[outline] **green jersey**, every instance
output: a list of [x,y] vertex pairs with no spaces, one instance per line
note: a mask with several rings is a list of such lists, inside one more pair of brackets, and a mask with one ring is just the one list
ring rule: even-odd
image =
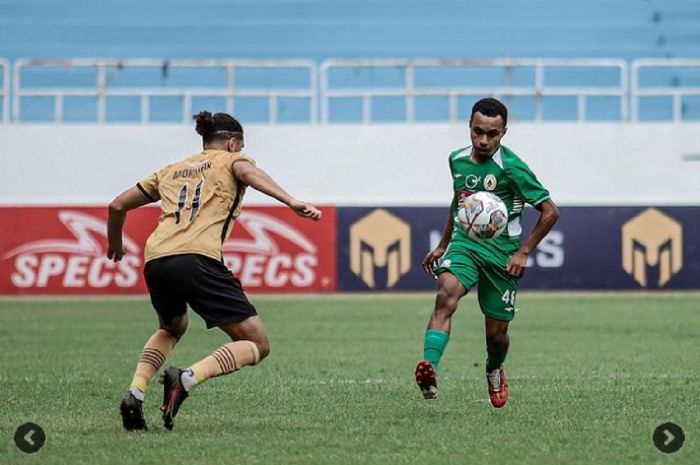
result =
[[[471,147],[462,148],[451,153],[449,157],[449,164],[453,180],[453,187],[455,194],[455,200],[452,205],[452,211],[454,222],[452,241],[458,241],[469,249],[477,253],[487,253],[498,256],[510,255],[519,248],[522,231],[521,220],[524,204],[527,203],[536,206],[550,198],[549,194],[526,164],[509,148],[502,146],[489,160],[478,164],[471,160]],[[491,240],[478,240],[469,238],[466,232],[460,224],[457,217],[458,210],[468,196],[479,191],[488,191],[500,197],[505,204],[508,212],[508,225],[500,236]]]

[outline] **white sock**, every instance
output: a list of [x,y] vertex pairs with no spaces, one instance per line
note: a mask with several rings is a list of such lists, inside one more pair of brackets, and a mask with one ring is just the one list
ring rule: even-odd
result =
[[197,383],[197,381],[192,370],[189,369],[184,371],[181,375],[181,381],[185,390],[185,391],[189,392]]
[[500,367],[490,372],[487,372],[486,376],[489,383],[491,387],[494,391],[498,391],[500,388]]
[[145,397],[145,393],[141,390],[137,388],[133,387],[130,390],[131,394],[138,400],[142,402],[143,402]]

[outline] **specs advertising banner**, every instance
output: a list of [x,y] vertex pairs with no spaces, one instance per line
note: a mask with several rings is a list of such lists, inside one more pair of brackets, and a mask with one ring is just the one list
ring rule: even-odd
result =
[[[107,207],[0,207],[0,294],[122,294],[145,293],[147,289],[143,276],[143,252],[147,239],[157,224],[161,209],[150,207],[129,211],[123,234],[123,242],[126,254],[120,262],[115,263],[107,259]],[[326,292],[336,290],[336,237],[335,208],[323,206],[324,218],[317,222],[302,218],[286,207],[246,207],[236,221],[230,237],[223,245],[223,261],[241,281],[244,289],[254,292]]]
[[[224,262],[241,281],[247,292],[307,293],[341,291],[434,291],[437,282],[422,270],[421,261],[440,239],[448,211],[446,207],[322,207],[324,218],[316,223],[299,217],[286,207],[245,207],[223,249]],[[700,289],[700,207],[560,207],[560,220],[531,255],[519,288],[545,290]],[[0,207],[0,295],[31,295],[138,294],[148,292],[142,277],[144,245],[159,218],[159,208],[142,208],[130,212],[124,231],[124,245],[127,253],[121,262],[113,263],[106,258],[106,208],[100,207]],[[537,210],[527,209],[524,214],[523,237],[530,232],[538,216]]]

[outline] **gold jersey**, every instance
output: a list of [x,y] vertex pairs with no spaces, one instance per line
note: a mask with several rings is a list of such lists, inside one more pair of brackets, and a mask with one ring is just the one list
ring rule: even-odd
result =
[[147,241],[145,251],[145,261],[171,255],[194,253],[204,255],[218,260],[222,258],[221,246],[229,236],[235,218],[239,216],[245,187],[235,179],[232,166],[239,161],[254,163],[252,159],[240,153],[233,153],[221,150],[205,150],[184,160],[165,167],[138,183],[137,186],[150,201],[161,200],[162,211],[158,225]]

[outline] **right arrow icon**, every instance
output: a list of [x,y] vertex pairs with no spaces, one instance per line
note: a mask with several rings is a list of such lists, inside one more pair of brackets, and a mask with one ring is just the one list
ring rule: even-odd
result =
[[676,452],[682,447],[685,440],[684,432],[680,426],[671,422],[667,422],[658,426],[655,430],[653,436],[653,441],[657,449],[662,452],[668,454]]
[[667,438],[664,442],[664,446],[669,446],[671,442],[675,439],[675,436],[668,431],[669,430],[665,430],[663,431]]

